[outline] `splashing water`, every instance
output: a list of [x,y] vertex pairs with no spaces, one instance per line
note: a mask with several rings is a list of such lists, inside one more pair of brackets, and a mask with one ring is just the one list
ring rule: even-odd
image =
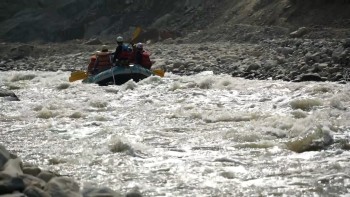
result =
[[348,194],[350,189],[349,162],[350,155],[347,151],[350,127],[350,94],[348,85],[323,82],[294,83],[279,81],[264,81],[246,80],[225,75],[216,75],[206,72],[191,76],[180,76],[169,74],[165,78],[150,77],[138,83],[130,81],[121,86],[100,87],[93,84],[67,83],[69,72],[0,72],[0,87],[12,89],[21,100],[17,102],[2,101],[0,115],[0,141],[10,150],[16,153],[26,162],[73,177],[83,184],[97,184],[125,191],[136,187],[146,196],[304,196],[335,196]]

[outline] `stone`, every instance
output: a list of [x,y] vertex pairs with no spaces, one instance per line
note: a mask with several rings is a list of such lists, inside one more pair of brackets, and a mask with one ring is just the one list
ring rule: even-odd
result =
[[88,45],[102,45],[101,39],[100,41],[98,38],[92,38],[90,39],[86,42],[83,44]]
[[84,197],[122,197],[123,195],[117,192],[112,190],[113,189],[108,188],[104,187],[106,188],[84,188],[82,192],[83,196]]
[[8,194],[12,193],[16,191],[22,192],[25,189],[25,185],[22,179],[17,177],[13,177],[7,174],[0,172],[0,195],[4,194]]
[[308,31],[309,30],[305,27],[300,27],[299,29],[295,31],[290,33],[290,37],[295,38],[299,38],[305,35]]
[[2,173],[4,173],[14,177],[23,174],[22,169],[22,162],[20,158],[15,158],[17,159],[9,159],[3,167],[2,169]]
[[284,55],[285,56],[289,56],[287,55],[293,54],[294,50],[293,48],[289,47],[279,47],[281,48],[277,48],[277,52],[278,52]]
[[29,45],[20,45],[20,46],[10,49],[9,57],[12,59],[21,59],[25,57],[27,57],[33,53],[34,47],[35,46]]
[[57,197],[81,197],[79,185],[73,179],[66,177],[54,177],[47,183],[44,191],[45,191],[52,196]]
[[261,67],[259,63],[254,62],[250,64],[246,69],[247,72],[255,71],[259,69]]
[[21,178],[23,181],[26,187],[32,186],[43,189],[45,187],[46,183],[45,181],[41,179],[31,175],[25,174],[21,175],[18,177]]
[[[12,91],[0,88],[0,97],[4,97],[6,100],[11,101],[19,101],[19,99],[13,91],[12,93]],[[1,165],[1,158],[0,160],[0,167]]]
[[[3,167],[11,157],[10,158],[10,153],[4,146],[0,144],[0,171]],[[0,89],[0,98],[1,96],[1,90],[3,89]]]
[[51,195],[43,190],[37,187],[31,186],[30,186],[26,188],[23,193],[29,197],[51,197]]
[[53,178],[57,176],[53,173],[48,171],[44,171],[40,172],[37,176],[39,178],[45,181],[46,182],[48,182]]
[[33,176],[37,176],[41,171],[41,169],[37,167],[25,167],[24,166],[23,171],[24,174],[28,174]]
[[28,196],[22,193],[14,193],[10,194],[0,195],[0,197],[28,197]]
[[310,81],[324,81],[326,80],[319,75],[320,74],[314,73],[308,73],[306,74],[302,74],[297,77],[294,81],[295,82]]
[[343,44],[343,47],[346,48],[350,48],[350,38],[349,38],[345,40]]
[[127,193],[126,196],[127,197],[142,197],[142,194],[138,191],[131,191]]

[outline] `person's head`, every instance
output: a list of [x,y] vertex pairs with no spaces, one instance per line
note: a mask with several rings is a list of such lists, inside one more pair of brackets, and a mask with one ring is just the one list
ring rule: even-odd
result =
[[119,45],[123,44],[123,37],[122,36],[118,36],[117,39],[117,44]]
[[142,50],[143,48],[143,44],[139,42],[139,43],[136,44],[136,49],[138,50]]
[[108,47],[106,45],[102,45],[101,52],[108,52]]

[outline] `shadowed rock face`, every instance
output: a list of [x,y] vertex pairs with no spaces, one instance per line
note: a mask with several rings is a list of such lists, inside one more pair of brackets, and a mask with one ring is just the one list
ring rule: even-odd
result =
[[350,0],[335,1],[323,0],[318,1],[284,0],[279,1],[267,0],[248,1],[242,0],[219,0],[215,1],[207,0],[180,0],[176,1],[166,0],[161,1],[151,0],[107,0],[103,1],[83,0],[63,0],[59,1],[49,0],[35,0],[31,1],[17,0],[0,2],[0,39],[7,41],[20,41],[24,42],[36,40],[51,41],[63,41],[75,39],[88,38],[95,36],[109,36],[129,32],[125,35],[130,35],[130,28],[140,25],[144,29],[157,29],[157,31],[180,31],[184,34],[189,31],[198,30],[208,30],[225,25],[233,29],[232,24],[242,23],[256,25],[276,25],[296,29],[300,26],[320,25],[330,27],[350,27]]
[[[155,21],[167,13],[171,12],[175,9],[183,10],[187,5],[191,5],[194,3],[187,3],[183,0],[177,1],[171,1],[167,0],[158,2],[156,1],[131,0],[127,1],[114,1],[110,0],[104,1],[80,0],[64,0],[60,1],[46,0],[36,1],[29,5],[24,1],[11,1],[0,3],[0,10],[4,11],[0,18],[2,30],[0,30],[0,35],[4,40],[11,41],[20,41],[25,42],[40,39],[46,41],[62,41],[80,38],[89,38],[95,35],[113,35],[127,31],[130,26],[150,26]],[[12,8],[7,11],[7,7]]]

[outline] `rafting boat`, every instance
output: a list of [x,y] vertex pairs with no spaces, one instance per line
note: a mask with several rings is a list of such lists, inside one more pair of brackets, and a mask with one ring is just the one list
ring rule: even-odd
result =
[[116,66],[101,72],[95,75],[91,75],[82,81],[84,83],[95,83],[103,86],[106,85],[112,84],[119,85],[123,84],[131,79],[137,82],[150,76],[154,74],[153,73],[152,71],[141,66],[142,65],[133,64],[129,66]]

